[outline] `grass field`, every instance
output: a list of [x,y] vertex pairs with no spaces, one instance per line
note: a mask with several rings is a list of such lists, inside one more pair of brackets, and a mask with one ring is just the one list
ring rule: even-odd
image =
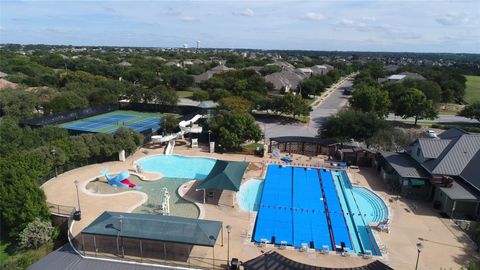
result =
[[476,101],[480,101],[480,76],[465,76],[467,79],[466,86],[465,101],[466,101],[471,104],[472,103]]
[[189,98],[193,96],[193,91],[176,91],[178,96],[180,97],[178,98]]

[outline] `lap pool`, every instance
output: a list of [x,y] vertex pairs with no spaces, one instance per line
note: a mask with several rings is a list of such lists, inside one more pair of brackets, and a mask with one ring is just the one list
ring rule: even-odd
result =
[[336,250],[342,247],[349,248],[350,252],[365,253],[370,250],[373,255],[381,256],[381,254],[368,222],[374,222],[388,218],[388,209],[381,199],[369,190],[362,188],[352,187],[347,174],[343,171],[285,166],[269,165],[264,183],[253,236],[254,242],[263,242],[267,241],[274,244],[289,245],[297,247],[308,246],[315,249],[322,249],[327,247],[331,250]]
[[137,163],[147,172],[159,172],[163,177],[172,178],[194,179],[199,180],[204,180],[208,174],[209,174],[216,162],[217,159],[196,157],[188,157],[177,155],[158,155],[140,159]]

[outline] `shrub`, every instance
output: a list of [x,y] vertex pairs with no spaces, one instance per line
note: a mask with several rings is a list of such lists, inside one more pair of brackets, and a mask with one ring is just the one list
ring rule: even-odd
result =
[[37,249],[44,244],[51,240],[54,232],[54,229],[51,224],[47,221],[43,221],[37,218],[29,223],[23,231],[19,235],[19,243],[20,247],[25,248],[30,248]]

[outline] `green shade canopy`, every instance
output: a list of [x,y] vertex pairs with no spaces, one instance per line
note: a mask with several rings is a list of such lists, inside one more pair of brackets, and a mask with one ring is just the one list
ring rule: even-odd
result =
[[195,219],[173,216],[152,215],[146,214],[111,212],[104,212],[81,232],[84,234],[99,235],[117,237],[117,236],[140,239],[152,240],[165,242],[214,247],[215,243],[222,226],[222,222],[216,221]]
[[198,189],[211,189],[224,190],[239,191],[240,185],[245,171],[248,166],[248,162],[239,162],[229,161],[217,160],[214,166],[209,174],[197,188]]
[[421,186],[425,184],[425,181],[422,179],[410,179],[410,182],[412,186]]

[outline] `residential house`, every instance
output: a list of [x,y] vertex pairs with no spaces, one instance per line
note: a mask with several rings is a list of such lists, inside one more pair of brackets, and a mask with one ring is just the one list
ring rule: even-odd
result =
[[392,75],[386,78],[380,78],[379,81],[380,83],[389,82],[402,82],[406,80],[427,80],[423,76],[417,73],[406,72],[402,72],[402,73]]
[[121,62],[117,65],[124,67],[131,67],[132,65],[132,64],[124,60],[124,61]]
[[440,134],[437,139],[419,139],[409,146],[404,153],[381,152],[375,161],[375,165],[381,177],[393,191],[397,191],[401,195],[426,199],[432,201],[434,207],[451,218],[468,219],[480,219],[480,134],[471,134],[457,128],[452,128]]
[[284,70],[267,75],[263,78],[268,82],[273,84],[275,90],[288,92],[295,91],[302,80],[309,76],[299,70],[290,70],[284,69]]
[[198,83],[208,80],[214,76],[212,75],[218,74],[216,73],[221,73],[233,70],[235,70],[234,68],[230,68],[223,65],[219,65],[215,67],[210,69],[203,73],[202,74],[193,76],[194,78],[195,83],[199,84]]

